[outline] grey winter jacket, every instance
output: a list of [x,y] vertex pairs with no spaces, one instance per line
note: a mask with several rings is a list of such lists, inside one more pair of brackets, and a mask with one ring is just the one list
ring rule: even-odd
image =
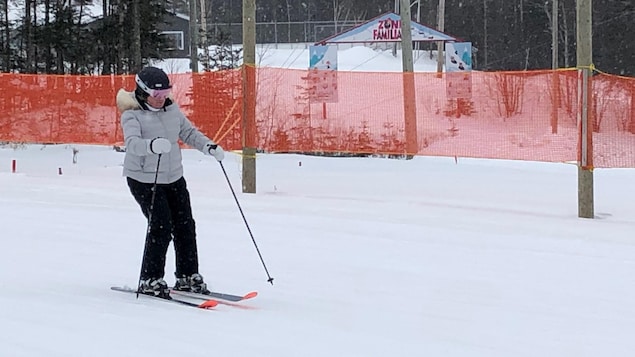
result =
[[159,137],[167,138],[172,144],[171,152],[162,154],[158,174],[157,183],[164,184],[175,182],[183,176],[182,155],[178,142],[179,138],[186,144],[203,152],[208,143],[214,144],[211,140],[195,128],[189,120],[180,110],[177,104],[173,103],[158,111],[143,110],[134,97],[134,92],[128,92],[122,89],[118,93],[116,98],[117,106],[121,112],[121,126],[123,131],[126,150],[122,175],[144,183],[154,183],[157,167],[158,155],[150,153],[149,146],[152,139]]

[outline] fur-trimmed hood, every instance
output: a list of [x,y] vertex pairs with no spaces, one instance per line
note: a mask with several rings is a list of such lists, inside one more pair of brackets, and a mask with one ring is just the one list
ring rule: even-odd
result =
[[120,89],[116,96],[116,105],[120,112],[123,112],[127,110],[137,110],[142,109],[135,97],[134,91],[127,91],[124,89]]

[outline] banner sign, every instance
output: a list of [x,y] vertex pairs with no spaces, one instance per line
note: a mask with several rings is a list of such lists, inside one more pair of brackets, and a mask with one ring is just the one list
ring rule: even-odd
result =
[[[401,17],[394,13],[387,13],[340,34],[333,36],[322,41],[319,43],[352,43],[361,42],[365,43],[370,42],[401,42],[401,30],[402,26]],[[411,22],[412,36],[412,41],[455,41],[456,38],[415,22]]]
[[331,46],[313,45],[309,47],[309,72],[308,76],[309,88],[309,98],[311,102],[334,103],[338,101],[337,80],[337,46]]
[[457,42],[453,43],[447,42],[445,45],[445,61],[446,83],[446,92],[449,99],[457,99],[461,98],[468,99],[472,97],[472,82],[470,73],[472,69],[472,55],[471,42]]

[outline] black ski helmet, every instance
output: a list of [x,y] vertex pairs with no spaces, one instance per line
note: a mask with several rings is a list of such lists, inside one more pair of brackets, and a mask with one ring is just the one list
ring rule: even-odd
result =
[[135,92],[137,99],[145,101],[149,95],[151,95],[153,90],[163,90],[171,88],[172,86],[166,73],[160,68],[148,66],[144,68],[135,76],[136,88]]

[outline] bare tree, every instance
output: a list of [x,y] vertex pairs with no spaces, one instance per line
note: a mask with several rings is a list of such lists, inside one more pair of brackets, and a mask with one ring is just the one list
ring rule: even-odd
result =
[[23,29],[23,39],[24,37],[23,47],[26,52],[25,69],[27,73],[33,73],[33,63],[35,55],[35,47],[33,44],[33,37],[32,8],[35,4],[35,0],[25,0],[25,11]]
[[9,5],[8,0],[2,0],[2,4],[4,12],[5,27],[4,28],[4,57],[5,66],[4,71],[11,71],[11,51],[10,42],[11,34],[11,25],[9,17]]
[[564,45],[564,67],[567,68],[570,66],[569,43],[569,25],[567,20],[568,18],[567,14],[567,10],[564,3],[561,2],[561,10],[560,12],[562,16],[562,28],[560,32],[561,34]]
[[125,42],[125,38],[126,34],[124,30],[125,16],[126,11],[127,11],[125,2],[121,0],[118,4],[117,14],[118,18],[119,41],[117,45],[116,70],[116,74],[124,74],[123,58]]
[[131,72],[136,72],[140,71],[142,66],[141,45],[140,15],[139,6],[139,0],[132,0],[132,48],[130,68]]
[[484,60],[484,68],[488,68],[488,19],[488,12],[487,1],[489,0],[483,0],[483,9],[484,13],[483,22],[483,34],[484,42],[483,40],[484,46],[483,52]]
[[490,86],[490,91],[493,91],[497,98],[498,98],[497,103],[498,114],[505,119],[512,117],[513,115],[521,113],[522,109],[523,96],[526,79],[523,74],[507,73],[503,73],[494,74],[494,84],[492,89]]
[[207,24],[207,19],[206,0],[200,0],[200,7],[201,8],[200,15],[200,24],[201,22],[200,31],[200,40],[201,46],[203,50],[203,57],[202,61],[205,68],[209,68],[210,61],[209,50],[209,46],[210,46],[208,37]]
[[291,42],[291,6],[289,0],[286,0],[287,15],[288,27],[287,31],[288,33],[288,42]]

